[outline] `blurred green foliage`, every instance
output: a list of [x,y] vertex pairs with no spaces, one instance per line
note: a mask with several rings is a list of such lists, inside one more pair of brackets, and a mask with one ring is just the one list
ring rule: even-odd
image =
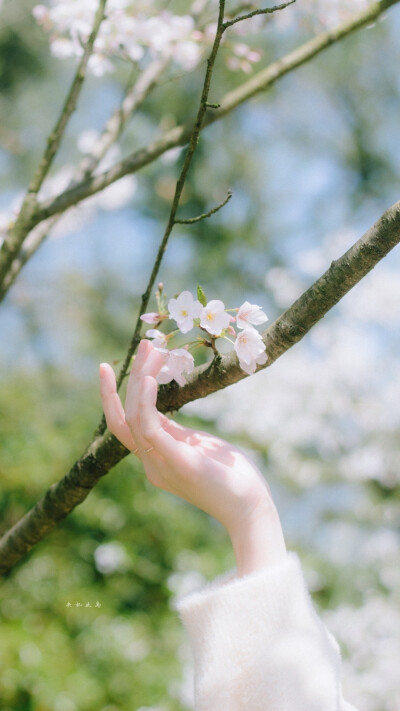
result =
[[[90,711],[94,708],[126,710],[163,701],[169,709],[181,709],[179,702],[173,698],[180,672],[177,650],[182,640],[181,625],[169,605],[174,587],[170,581],[195,569],[207,579],[234,563],[221,528],[200,512],[149,485],[132,457],[128,459],[102,480],[79,508],[45,540],[26,556],[5,579],[0,592],[0,607],[2,620],[0,688],[1,710],[47,710],[75,708]],[[24,514],[51,483],[63,475],[91,435],[90,427],[94,407],[93,396],[80,382],[81,397],[79,403],[70,398],[72,383],[67,379],[44,372],[30,379],[21,377],[2,387],[0,399],[1,429],[2,529],[7,529]],[[123,556],[115,571],[96,567],[94,553],[99,547],[112,543]]]

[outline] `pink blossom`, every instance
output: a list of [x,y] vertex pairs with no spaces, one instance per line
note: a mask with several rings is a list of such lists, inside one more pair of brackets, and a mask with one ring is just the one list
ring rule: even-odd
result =
[[164,356],[166,361],[158,374],[156,379],[159,384],[166,384],[174,380],[181,386],[185,385],[186,381],[183,373],[191,373],[194,368],[194,360],[192,355],[184,348],[180,348],[169,351],[160,349]]
[[246,300],[241,306],[238,311],[236,322],[238,327],[242,329],[246,328],[250,325],[259,325],[267,321],[269,319],[266,315],[262,310],[260,306],[251,304]]
[[237,335],[234,346],[234,349],[239,359],[240,366],[246,373],[251,374],[255,372],[257,364],[258,365],[264,364],[267,360],[267,355],[265,351],[265,344],[260,334],[253,327],[247,327]]
[[225,311],[225,307],[223,302],[219,300],[211,300],[204,308],[203,306],[200,316],[200,325],[209,333],[216,336],[220,336],[222,331],[228,327],[230,323],[230,315]]
[[146,331],[146,337],[153,339],[153,346],[157,349],[166,349],[167,345],[167,335],[160,331],[156,329],[150,329]]
[[152,312],[144,314],[143,313],[140,317],[141,320],[147,323],[151,324],[155,324],[162,320],[163,317],[158,313]]
[[194,319],[199,317],[202,310],[202,304],[197,300],[194,299],[190,291],[183,291],[177,298],[170,299],[168,303],[168,307],[170,318],[175,320],[181,332],[185,334],[193,328],[193,323]]

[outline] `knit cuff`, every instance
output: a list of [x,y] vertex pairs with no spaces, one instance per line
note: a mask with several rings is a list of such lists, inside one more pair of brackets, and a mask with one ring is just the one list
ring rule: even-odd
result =
[[301,566],[297,554],[289,551],[284,560],[269,567],[246,575],[242,577],[238,577],[235,569],[216,578],[205,586],[199,591],[193,592],[178,599],[173,603],[190,633],[191,627],[196,627],[196,619],[203,618],[210,621],[211,617],[225,615],[234,616],[236,612],[244,610],[248,604],[254,605],[254,600],[258,602],[257,606],[259,613],[263,610],[268,611],[269,625],[273,626],[276,615],[280,616],[282,610],[289,614],[290,610],[300,612],[299,607],[307,606],[309,612],[311,605],[311,600],[305,583]]
[[299,559],[295,553],[288,553],[285,559],[272,566],[241,577],[236,577],[234,571],[216,579],[201,590],[178,599],[175,605],[186,628],[194,655],[196,711],[237,711],[250,708],[254,711],[276,708],[282,711],[336,711],[340,710],[338,677],[340,658],[337,646],[331,639],[314,609],[303,575]]

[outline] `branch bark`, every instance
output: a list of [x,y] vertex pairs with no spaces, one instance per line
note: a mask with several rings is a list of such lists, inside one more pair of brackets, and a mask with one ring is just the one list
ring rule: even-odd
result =
[[[263,333],[269,360],[260,369],[270,366],[296,343],[300,341],[312,327],[400,241],[400,200],[387,210],[375,224],[339,259],[332,262],[328,270],[289,308]],[[49,489],[41,500],[0,539],[0,573],[5,573],[27,552],[44,537],[80,503],[84,500],[99,479],[129,453],[112,435],[107,432],[95,439],[65,477]],[[228,386],[248,376],[241,370],[234,354],[230,354],[210,364],[196,368],[187,385],[182,388],[172,385],[161,387],[157,404],[162,413],[177,410],[187,403]]]
[[[398,4],[400,0],[383,0],[373,4],[336,28],[320,34],[261,71],[241,86],[225,95],[221,101],[219,108],[209,113],[204,120],[203,129],[219,120],[245,102],[272,86],[279,79],[307,62],[332,45],[359,29],[375,21],[381,14],[392,6]],[[172,148],[187,144],[193,130],[193,120],[185,125],[176,127],[149,145],[140,149],[125,159],[117,163],[109,170],[88,180],[83,181],[73,188],[52,199],[40,203],[35,220],[40,221],[65,210],[69,207],[98,192],[127,174],[136,172],[147,165]]]

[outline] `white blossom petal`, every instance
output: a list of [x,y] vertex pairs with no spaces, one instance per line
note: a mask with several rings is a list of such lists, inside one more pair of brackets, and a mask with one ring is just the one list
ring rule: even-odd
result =
[[185,334],[193,328],[193,323],[194,319],[199,317],[202,309],[202,306],[198,300],[194,300],[193,295],[188,291],[183,291],[177,298],[170,299],[168,305],[169,314],[170,318],[176,321],[180,331]]
[[267,360],[267,355],[265,351],[265,344],[260,334],[255,329],[250,326],[241,331],[237,336],[235,341],[234,348],[239,360],[240,366],[243,370],[249,374],[251,374],[255,372],[257,365],[264,364]]
[[191,373],[194,368],[194,360],[192,355],[184,348],[179,348],[169,351],[165,351],[166,357],[166,361],[159,372],[156,379],[159,384],[166,384],[174,380],[181,386],[187,384],[183,373]]
[[238,328],[242,329],[246,328],[250,325],[259,325],[266,322],[268,318],[262,310],[260,306],[245,301],[241,306],[238,311],[236,320]]
[[230,316],[225,310],[225,304],[220,300],[211,300],[204,308],[203,306],[200,316],[200,325],[212,335],[219,336],[223,330],[229,327],[230,321]]

